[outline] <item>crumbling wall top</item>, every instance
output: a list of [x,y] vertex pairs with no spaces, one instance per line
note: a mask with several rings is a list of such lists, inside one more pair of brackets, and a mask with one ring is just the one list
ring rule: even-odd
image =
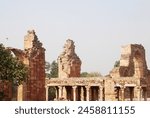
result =
[[29,49],[33,47],[33,42],[34,40],[38,40],[38,38],[34,30],[28,30],[27,33],[27,35],[25,35],[24,40],[24,47],[25,51],[27,49]]
[[75,52],[75,46],[73,41],[69,39],[68,39],[65,44],[64,46],[64,50],[63,51],[58,58],[59,73],[59,77],[79,77],[80,75],[81,61],[80,59]]

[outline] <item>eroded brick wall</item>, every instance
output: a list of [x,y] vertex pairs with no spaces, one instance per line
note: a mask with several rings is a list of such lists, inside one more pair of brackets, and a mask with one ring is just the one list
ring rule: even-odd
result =
[[11,100],[13,96],[12,95],[12,82],[6,81],[1,81],[0,79],[0,92],[4,94],[4,98],[2,100],[8,101],[6,100]]

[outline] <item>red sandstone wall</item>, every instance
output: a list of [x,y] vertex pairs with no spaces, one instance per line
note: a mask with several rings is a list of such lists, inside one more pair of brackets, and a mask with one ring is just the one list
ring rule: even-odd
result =
[[7,101],[8,99],[8,101],[12,99],[12,82],[6,81],[1,81],[0,79],[0,92],[4,92],[4,99],[3,100]]

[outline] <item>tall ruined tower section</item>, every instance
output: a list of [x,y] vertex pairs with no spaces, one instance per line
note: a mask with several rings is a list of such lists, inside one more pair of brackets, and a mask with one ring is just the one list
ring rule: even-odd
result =
[[[119,64],[115,67],[113,69],[110,73],[111,79],[107,81],[106,79],[105,84],[105,100],[113,98],[113,99],[115,98],[115,94],[116,90],[114,87],[116,83],[113,82],[115,81],[110,81],[114,79],[114,80],[121,77],[125,78],[126,77],[130,77],[131,80],[135,78],[136,78],[137,82],[137,87],[145,85],[147,85],[146,79],[148,74],[148,71],[146,61],[145,54],[145,50],[143,46],[139,44],[130,44],[128,45],[122,46],[121,51],[121,57],[119,61]],[[134,97],[137,98],[138,98],[139,89],[138,89],[134,87]],[[127,87],[125,86],[124,85],[129,82],[128,81],[124,82],[120,82],[120,85],[125,87],[123,88],[119,88],[122,89],[127,90]],[[106,89],[108,88],[107,86],[111,87],[110,89]],[[128,96],[130,95],[125,94]],[[148,89],[150,88],[149,86]]]
[[76,77],[80,77],[81,64],[81,60],[80,59],[75,52],[75,46],[73,41],[69,39],[68,39],[65,44],[64,47],[64,49],[60,56],[58,58],[58,62],[59,74],[59,78],[63,78]]
[[143,46],[142,45],[134,44],[129,44],[131,45],[122,46],[121,53],[120,65],[112,70],[110,74],[113,77],[133,77],[142,78],[147,76],[147,70],[148,72],[145,56],[145,50]]
[[28,30],[27,33],[27,35],[25,35],[24,40],[24,49],[26,50],[27,49],[31,49],[33,46],[33,40],[34,40],[38,39],[36,35],[34,30],[30,30],[32,31]]
[[135,44],[133,45],[132,43],[131,45],[123,46],[122,49],[121,53],[122,55],[121,54],[120,66],[124,67],[128,67],[128,72],[124,73],[125,76],[132,76],[141,78],[146,76],[147,74],[147,66],[145,56],[145,50],[143,46],[141,45]]
[[26,60],[23,62],[29,66],[29,76],[27,80],[26,86],[27,86],[26,96],[26,100],[33,101],[41,101],[45,100],[45,68],[45,50],[42,46],[42,44],[38,39],[37,35],[36,35],[34,30],[30,31],[28,31],[26,37],[25,35],[24,44],[24,49],[26,57]]

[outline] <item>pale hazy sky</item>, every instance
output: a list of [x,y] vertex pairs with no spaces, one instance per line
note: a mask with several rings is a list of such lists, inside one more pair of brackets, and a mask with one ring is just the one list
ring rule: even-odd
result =
[[[100,72],[105,75],[113,68],[115,61],[120,59],[120,50],[122,45],[133,43],[137,43],[141,44],[145,47],[146,51],[146,56],[148,67],[150,67],[150,40],[150,0],[0,0],[0,42],[4,43],[6,47],[9,46],[23,49],[23,43],[24,37],[28,29],[35,29],[36,33],[46,49],[46,60],[50,62],[57,59],[58,55],[62,52],[65,41],[69,38],[74,40],[76,47],[76,51],[77,55],[81,58],[82,62],[82,71],[95,71]],[[7,36],[10,39],[6,40]]]

